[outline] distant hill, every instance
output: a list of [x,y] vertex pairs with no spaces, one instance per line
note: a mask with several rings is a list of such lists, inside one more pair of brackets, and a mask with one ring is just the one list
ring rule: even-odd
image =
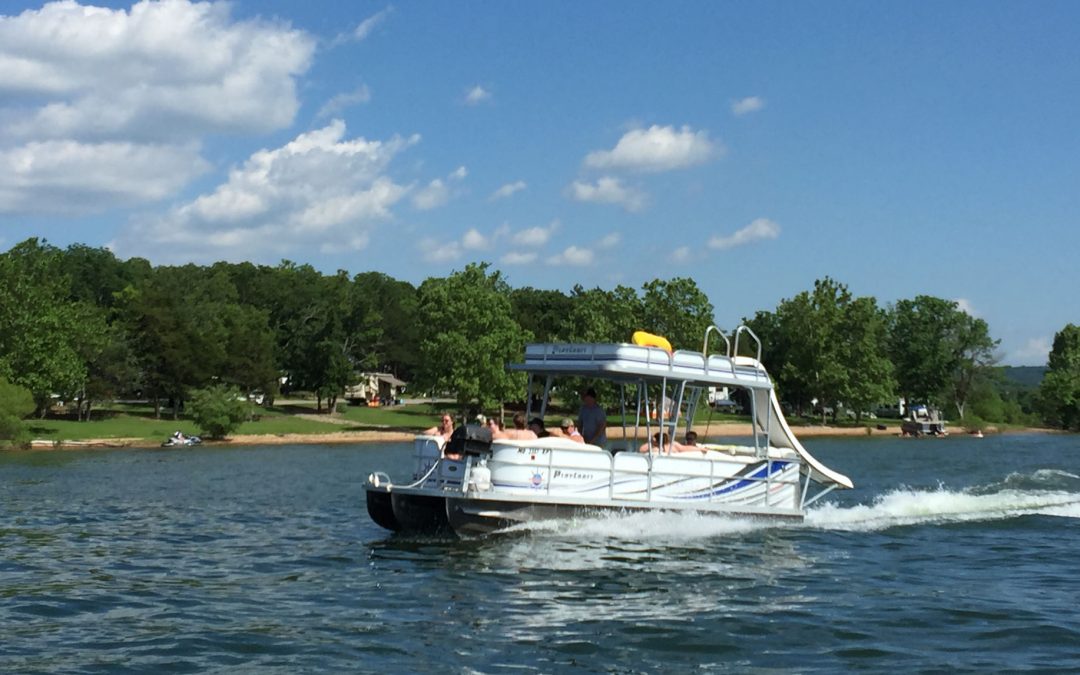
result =
[[1041,383],[1047,369],[1045,366],[1022,366],[1018,367],[1004,366],[999,369],[1008,383],[1016,385],[1022,388],[1037,388]]

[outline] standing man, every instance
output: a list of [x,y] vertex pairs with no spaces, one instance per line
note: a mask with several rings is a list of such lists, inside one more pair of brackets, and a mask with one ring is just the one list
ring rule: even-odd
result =
[[589,388],[582,394],[582,405],[579,412],[580,428],[581,433],[586,443],[602,447],[606,444],[606,411],[597,405],[596,394],[594,388]]

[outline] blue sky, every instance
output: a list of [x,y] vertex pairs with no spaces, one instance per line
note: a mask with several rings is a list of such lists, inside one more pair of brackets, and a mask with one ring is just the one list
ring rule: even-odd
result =
[[415,283],[485,260],[503,271],[512,285],[546,288],[637,286],[653,277],[692,276],[715,304],[717,322],[727,329],[830,276],[883,304],[924,293],[955,300],[989,323],[1008,365],[1043,365],[1054,333],[1080,317],[1080,57],[1080,4],[1072,2],[829,3],[593,2],[192,3],[174,0],[162,3],[6,3],[0,6],[0,249],[35,235],[62,247],[77,241],[163,264],[225,260],[274,264],[286,258],[330,272],[378,270]]

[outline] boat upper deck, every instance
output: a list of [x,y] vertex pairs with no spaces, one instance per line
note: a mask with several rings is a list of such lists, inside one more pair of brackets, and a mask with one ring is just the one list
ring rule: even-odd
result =
[[664,379],[702,386],[729,386],[771,391],[773,385],[763,365],[756,358],[741,356],[732,357],[718,354],[706,356],[699,352],[680,350],[670,353],[660,348],[627,344],[597,343],[590,344],[547,343],[526,345],[524,363],[508,365],[509,369],[537,374],[600,378],[615,381],[659,381]]

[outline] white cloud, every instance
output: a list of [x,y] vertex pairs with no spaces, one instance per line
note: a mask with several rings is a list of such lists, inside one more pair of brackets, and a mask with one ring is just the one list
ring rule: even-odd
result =
[[421,250],[423,259],[428,262],[448,262],[456,260],[460,258],[462,254],[461,244],[454,242],[439,242],[433,239],[428,238],[420,241],[419,246]]
[[970,301],[965,298],[956,298],[955,301],[959,310],[973,317],[978,317],[979,313],[975,309]]
[[413,195],[412,200],[414,207],[420,210],[430,210],[443,205],[449,201],[450,194],[449,189],[441,179],[434,179],[426,186]]
[[506,184],[497,189],[489,198],[489,201],[494,201],[500,199],[509,197],[518,192],[525,189],[527,186],[525,182],[521,180],[515,182]]
[[706,131],[693,131],[688,125],[676,130],[673,126],[654,125],[646,129],[633,129],[623,136],[612,150],[601,150],[588,153],[584,162],[587,167],[597,169],[625,169],[649,172],[658,172],[684,168],[704,163],[723,152],[723,146],[710,140]]
[[200,156],[200,143],[207,133],[264,133],[290,126],[298,109],[295,80],[308,70],[316,43],[308,34],[278,22],[260,20],[233,21],[228,3],[193,3],[183,0],[135,3],[128,11],[85,6],[73,1],[50,3],[14,16],[0,16],[0,154],[6,163],[18,163],[0,182],[2,208],[31,212],[83,212],[170,197],[208,166]]
[[467,92],[464,99],[467,105],[477,105],[491,98],[491,93],[479,85],[476,85]]
[[346,125],[337,119],[324,128],[305,133],[280,148],[255,152],[241,167],[232,169],[225,183],[160,217],[137,220],[120,236],[116,246],[126,255],[139,255],[158,260],[276,259],[286,255],[293,258],[304,248],[363,248],[375,226],[392,218],[392,208],[409,191],[384,174],[395,156],[420,139],[418,135],[405,140],[396,136],[386,141],[368,141],[362,138],[345,140]]
[[501,263],[507,265],[519,265],[530,264],[536,261],[539,256],[534,252],[510,252],[502,256],[500,260]]
[[634,212],[642,210],[647,202],[647,196],[642,191],[625,186],[618,178],[606,176],[598,179],[595,185],[579,181],[574,181],[568,189],[570,196],[577,201],[619,205],[627,211]]
[[370,102],[371,98],[371,93],[367,85],[362,85],[354,91],[335,95],[325,104],[320,109],[317,114],[317,118],[321,119],[337,115],[345,109],[357,104],[362,104]]
[[691,252],[689,247],[683,246],[674,250],[670,256],[670,260],[674,262],[685,262],[689,260]]
[[163,199],[173,194],[209,167],[199,156],[197,145],[143,145],[121,142],[85,143],[69,140],[50,140],[31,143],[8,150],[0,149],[0,213],[47,213],[73,215],[90,213],[121,205],[131,205]]
[[470,250],[481,250],[490,247],[490,240],[473,227],[463,235],[462,244],[463,248]]
[[550,259],[549,262],[554,265],[582,266],[586,266],[593,263],[594,253],[590,250],[571,245],[562,252]]
[[316,42],[308,35],[283,24],[260,20],[232,21],[227,3],[191,3],[186,0],[166,2],[138,2],[128,11],[85,6],[72,2],[54,2],[16,16],[0,17],[0,91],[8,105],[35,107],[32,114],[19,107],[16,119],[7,123],[6,136],[27,139],[66,138],[81,140],[134,140],[173,141],[208,132],[267,132],[291,125],[299,105],[294,79],[308,70]]
[[772,221],[765,218],[759,218],[729,236],[714,236],[708,241],[708,246],[715,249],[724,250],[736,247],[760,240],[778,238],[781,230],[779,225]]
[[1044,365],[1048,362],[1048,358],[1052,347],[1052,342],[1050,338],[1046,337],[1039,337],[1029,339],[1024,346],[1014,351],[1011,355],[1010,362],[1021,364],[1040,365]]
[[387,7],[362,21],[352,32],[352,37],[357,41],[362,41],[368,37],[379,24],[383,22],[386,18],[393,10],[392,5]]
[[621,234],[614,232],[615,233],[610,233],[602,238],[597,244],[597,248],[602,249],[609,249],[618,245],[622,240]]
[[546,227],[540,226],[525,229],[513,234],[512,239],[513,243],[522,246],[526,246],[537,247],[545,245],[559,226],[559,221],[555,220]]
[[761,97],[755,96],[751,96],[739,100],[732,103],[731,108],[731,112],[736,116],[742,116],[750,113],[759,111],[765,107],[765,101]]
[[[444,180],[438,178],[433,180],[426,186],[417,192],[412,198],[413,206],[419,210],[430,210],[444,205],[454,196],[450,187]],[[462,181],[468,174],[466,167],[462,166],[456,169],[447,176],[447,180]]]

